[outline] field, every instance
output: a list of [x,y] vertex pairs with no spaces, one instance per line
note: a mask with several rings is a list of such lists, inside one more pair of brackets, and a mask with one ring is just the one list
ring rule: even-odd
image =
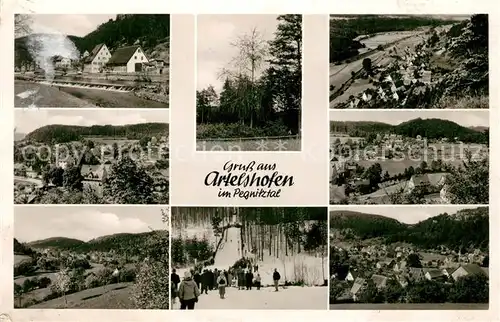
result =
[[[356,163],[365,168],[367,168],[377,163],[381,165],[383,173],[388,172],[391,176],[399,174],[404,173],[405,169],[411,166],[415,168],[419,167],[422,161],[426,161],[427,164],[430,164],[432,162],[432,158],[430,156],[427,158],[423,157],[421,158],[417,158],[414,160],[409,159],[399,160],[388,160],[390,159],[382,160],[361,160]],[[457,160],[450,161],[446,162],[454,166],[458,166],[462,164],[462,160],[457,159]]]
[[222,140],[218,141],[214,140],[197,140],[197,151],[301,151],[301,139],[285,139],[281,140],[275,139],[269,139],[257,140],[246,139],[242,140]]
[[339,65],[330,65],[330,86],[335,87],[330,92],[331,95],[343,86],[346,87],[341,95],[334,98],[330,103],[330,109],[338,104],[346,101],[352,95],[356,95],[374,86],[366,79],[357,79],[348,85],[352,77],[351,73],[360,71],[363,68],[362,63],[365,58],[370,58],[374,64],[384,66],[388,64],[394,59],[388,55],[389,51],[394,48],[399,52],[408,47],[412,48],[422,41],[422,31],[411,31],[413,32],[397,33],[392,32],[380,34],[374,37],[363,40],[369,46],[375,45],[390,46],[382,51],[377,50],[360,56],[355,61]]
[[348,304],[333,304],[329,306],[330,310],[489,310],[489,304],[477,303],[431,303],[414,303],[408,304],[404,303],[392,304],[371,304],[352,303]]
[[[14,282],[17,284],[23,284],[26,279],[30,279],[34,277],[40,278],[45,277],[47,277],[53,280],[55,279],[57,272],[40,272],[35,275],[31,276],[18,276],[14,278]],[[96,272],[104,267],[102,264],[91,263],[92,267],[91,269],[86,270],[86,273],[95,272]]]
[[26,260],[31,260],[31,257],[26,255],[14,255],[14,265],[16,265]]
[[39,179],[28,178],[16,176],[14,178],[14,183],[21,186],[32,185],[42,186],[43,184],[41,180]]
[[390,32],[382,33],[378,34],[373,37],[366,38],[360,40],[360,43],[364,44],[367,48],[372,49],[376,49],[379,45],[383,46],[388,44],[394,42],[398,41],[406,37],[415,35],[415,31],[405,31],[399,32]]
[[49,308],[53,309],[64,308],[87,309],[134,309],[134,304],[130,298],[132,291],[132,287],[133,283],[118,283],[96,288],[94,288],[71,294],[66,296],[67,301],[67,305],[65,304],[64,297],[58,298],[34,305],[29,307],[35,309],[45,309]]

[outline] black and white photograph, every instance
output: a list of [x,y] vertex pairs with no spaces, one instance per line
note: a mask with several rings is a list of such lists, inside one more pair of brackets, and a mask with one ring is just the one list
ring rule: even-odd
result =
[[197,15],[197,49],[196,134],[198,151],[301,151],[302,81],[302,15],[292,14],[281,15],[261,14],[236,14],[232,15]]
[[327,309],[328,295],[328,240],[327,208],[269,207],[256,208],[252,207],[173,207],[171,220],[172,234],[171,261],[172,309],[230,309],[263,309],[323,310]]
[[489,110],[467,111],[404,111],[330,111],[330,204],[489,204]]
[[487,14],[465,15],[356,15],[330,16],[330,49],[329,53],[330,73],[330,108],[339,109],[489,109],[488,18]]
[[26,110],[15,109],[14,156],[14,203],[19,204],[168,204],[169,196],[169,110],[111,110],[73,109],[69,110],[55,109]]
[[377,310],[489,310],[489,207],[467,206],[397,207],[381,206],[380,207],[346,208],[338,207],[330,209],[330,255],[330,310],[360,309]]
[[14,95],[15,107],[74,107],[169,108],[169,90],[170,16],[166,14],[96,14],[86,15],[64,14],[15,14],[15,54]]
[[83,207],[59,206],[40,207],[16,206],[14,214],[14,307],[34,309],[169,309],[169,210],[159,207],[87,206]]

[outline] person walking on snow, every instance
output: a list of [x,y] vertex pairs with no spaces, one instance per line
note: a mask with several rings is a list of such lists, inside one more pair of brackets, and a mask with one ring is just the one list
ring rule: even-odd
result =
[[257,290],[260,290],[261,284],[261,278],[260,273],[257,272],[257,274],[255,278],[255,282],[256,284]]
[[201,276],[201,293],[204,294],[202,293],[208,294],[208,292],[210,281],[210,277],[209,273],[207,269],[205,269]]
[[251,268],[247,270],[246,277],[246,288],[247,290],[251,290],[252,288],[253,280],[254,276],[252,272]]
[[227,286],[227,281],[225,275],[223,271],[221,271],[219,276],[217,280],[218,290],[219,288],[219,294],[221,299],[224,299],[226,286]]
[[176,298],[178,294],[178,287],[180,282],[180,278],[178,274],[176,274],[176,270],[174,268],[171,275],[171,279],[172,297],[172,301],[175,305],[176,301]]
[[179,290],[179,298],[181,305],[180,309],[183,310],[187,309],[190,310],[194,309],[196,301],[198,303],[198,298],[200,294],[200,291],[192,277],[190,272],[186,271],[184,274],[184,280],[180,283]]
[[245,281],[245,273],[243,269],[242,268],[238,268],[237,275],[238,290],[242,290],[240,289],[244,288],[245,284],[244,279]]
[[276,293],[278,290],[279,281],[281,277],[279,273],[275,267],[275,269],[273,275],[273,280],[275,288]]

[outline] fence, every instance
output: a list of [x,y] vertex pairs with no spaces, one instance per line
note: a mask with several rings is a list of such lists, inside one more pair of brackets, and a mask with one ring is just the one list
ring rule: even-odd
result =
[[290,135],[288,136],[276,136],[260,137],[238,138],[217,138],[197,139],[197,150],[206,151],[264,151],[268,150],[271,151],[275,150],[280,151],[299,151],[301,144],[300,135]]
[[287,140],[300,139],[300,135],[290,135],[286,136],[277,136],[255,137],[249,137],[227,138],[204,138],[198,139],[198,141],[215,142],[220,142],[220,141],[224,142],[239,141],[237,142],[248,141],[253,141],[262,140],[266,141],[277,140]]

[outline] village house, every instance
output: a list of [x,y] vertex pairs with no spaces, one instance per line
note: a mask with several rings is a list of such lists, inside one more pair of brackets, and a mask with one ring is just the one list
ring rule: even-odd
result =
[[396,263],[395,260],[391,259],[387,259],[387,260],[377,262],[376,264],[376,268],[381,269],[385,268],[392,269],[393,269]]
[[26,176],[27,167],[24,164],[20,163],[15,163],[14,166],[14,175],[17,176]]
[[26,170],[26,177],[30,178],[35,179],[39,177],[39,173],[32,168],[33,167],[28,167]]
[[386,287],[387,286],[388,278],[388,277],[381,275],[374,274],[373,276],[372,274],[372,280],[377,288],[378,289],[382,289]]
[[102,43],[95,46],[91,52],[84,60],[84,67],[83,71],[89,73],[98,73],[102,71],[104,67],[111,57],[111,53],[105,44]]
[[348,281],[355,281],[356,279],[359,275],[357,272],[353,271],[350,270],[346,276],[345,280]]
[[425,274],[425,278],[430,281],[433,280],[446,280],[447,277],[442,270],[438,269],[429,269]]
[[404,272],[407,268],[407,262],[403,260],[404,261],[396,262],[393,268],[394,272]]
[[150,63],[147,65],[151,67],[147,70],[150,71],[151,71],[157,74],[164,74],[166,68],[168,68],[168,62],[164,61],[166,60],[158,59],[152,59],[148,62]]
[[410,267],[409,270],[409,276],[411,280],[415,282],[419,282],[425,279],[425,272],[423,268],[418,268]]
[[466,264],[458,267],[452,274],[452,276],[455,281],[459,279],[460,277],[472,275],[479,275],[481,274],[486,275],[486,273],[479,265],[475,264]]
[[83,178],[83,183],[84,189],[87,188],[94,190],[98,196],[102,194],[102,185],[107,179],[110,168],[110,164],[101,164],[99,165],[83,165],[81,169],[81,174]]
[[408,192],[410,193],[415,190],[413,189],[420,188],[426,188],[430,187],[430,184],[429,179],[427,174],[423,174],[421,175],[413,175],[410,179],[408,183]]
[[366,280],[363,278],[359,278],[358,276],[354,282],[352,288],[351,286],[350,294],[351,294],[354,301],[357,301],[357,296],[362,289],[365,285],[366,284]]
[[53,59],[54,67],[57,68],[67,68],[71,67],[71,59],[66,57],[58,56],[54,56]]
[[140,46],[129,46],[117,49],[113,54],[107,63],[107,68],[108,66],[110,72],[115,73],[126,73],[143,72],[143,65],[149,63],[148,59]]

